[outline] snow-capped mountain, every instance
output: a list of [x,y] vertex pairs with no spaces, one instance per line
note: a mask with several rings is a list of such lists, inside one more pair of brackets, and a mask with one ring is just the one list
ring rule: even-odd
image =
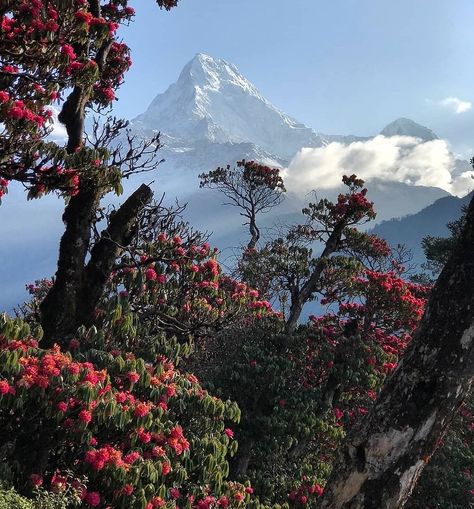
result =
[[[241,159],[254,160],[272,166],[285,168],[302,148],[323,148],[335,142],[346,146],[358,142],[367,142],[372,138],[349,135],[331,135],[319,133],[292,118],[273,105],[229,62],[198,53],[183,69],[178,78],[166,91],[157,95],[150,104],[146,111],[131,121],[131,128],[141,136],[148,136],[153,132],[160,131],[163,148],[161,153],[165,161],[157,175],[157,188],[164,190],[171,196],[178,195],[186,199],[197,190],[198,182],[197,175],[221,165],[232,164]],[[383,129],[382,134],[388,136],[401,134],[418,138],[424,141],[438,139],[432,131],[408,119],[399,119]],[[435,188],[426,193],[426,200],[419,201],[421,188],[416,190],[417,199],[412,202],[416,205],[407,212],[415,212],[432,202]],[[407,189],[407,199],[414,193],[414,189]],[[447,194],[440,190],[435,199]],[[313,187],[318,187],[317,177]]]
[[156,96],[146,111],[133,120],[133,125],[145,131],[159,128],[166,136],[165,140],[171,147],[188,146],[197,142],[218,143],[252,143],[267,152],[281,158],[291,158],[302,146],[315,147],[322,146],[324,142],[321,137],[312,130],[283,113],[262,96],[252,83],[242,76],[233,64],[198,53],[183,69],[176,83],[172,84],[165,92]]
[[387,137],[396,136],[408,136],[418,138],[424,141],[432,141],[440,138],[430,129],[417,123],[410,119],[404,118],[399,118],[386,126],[381,132],[381,134]]

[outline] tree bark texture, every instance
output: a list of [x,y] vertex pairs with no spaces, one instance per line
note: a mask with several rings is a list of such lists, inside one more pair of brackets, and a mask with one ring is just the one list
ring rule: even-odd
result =
[[438,446],[456,411],[470,392],[474,377],[474,201],[471,201],[459,242],[441,274],[432,292],[420,325],[411,343],[396,369],[386,383],[374,406],[364,420],[350,432],[340,451],[324,497],[318,506],[325,509],[396,509],[404,507],[424,467]]
[[77,320],[78,324],[90,325],[95,307],[102,296],[108,279],[111,273],[116,260],[124,246],[128,246],[135,232],[137,217],[146,205],[151,201],[153,194],[150,188],[143,183],[109,219],[109,225],[102,233],[100,239],[92,249],[90,259],[85,268],[81,293],[77,308]]
[[247,437],[246,439],[241,442],[239,440],[239,447],[236,455],[231,464],[231,479],[240,479],[244,478],[247,474],[248,469],[253,449],[255,443],[253,439]]

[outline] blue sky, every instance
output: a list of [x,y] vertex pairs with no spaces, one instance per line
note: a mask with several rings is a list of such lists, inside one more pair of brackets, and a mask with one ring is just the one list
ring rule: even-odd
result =
[[453,103],[442,106],[439,101],[452,96],[466,102],[474,101],[472,56],[474,52],[474,3],[470,0],[182,0],[178,8],[168,13],[158,9],[152,0],[136,2],[137,20],[122,33],[132,48],[134,64],[119,95],[116,112],[130,119],[142,112],[157,93],[164,91],[177,77],[183,66],[199,51],[231,61],[273,103],[287,113],[317,130],[328,133],[369,135],[379,131],[385,124],[400,116],[409,117],[432,128],[453,143],[455,150],[469,152],[474,121],[474,109],[455,114]]

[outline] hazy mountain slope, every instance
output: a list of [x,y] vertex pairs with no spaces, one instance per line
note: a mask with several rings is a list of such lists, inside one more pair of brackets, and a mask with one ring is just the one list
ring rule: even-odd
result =
[[392,219],[381,223],[373,228],[373,232],[390,242],[392,245],[403,244],[411,250],[414,256],[414,263],[424,263],[424,255],[421,246],[422,239],[427,236],[449,236],[449,231],[447,227],[447,223],[460,218],[462,206],[467,205],[472,197],[472,193],[463,198],[451,196],[441,198],[419,212],[399,219]]

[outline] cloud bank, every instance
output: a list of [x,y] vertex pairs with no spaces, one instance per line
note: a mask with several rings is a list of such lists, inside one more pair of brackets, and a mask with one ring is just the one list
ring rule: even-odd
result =
[[436,140],[423,142],[419,139],[407,136],[397,136],[387,137],[380,135],[366,141],[344,145],[340,143],[332,143],[320,148],[302,148],[283,172],[286,188],[294,192],[305,193],[313,189],[329,189],[338,187],[344,174],[355,174],[367,181],[379,179],[389,182],[400,182],[417,186],[429,186],[438,187],[458,196],[463,196],[474,188],[473,172],[466,171],[458,175],[453,175],[455,168],[455,158],[445,140]]
[[439,105],[454,112],[458,114],[466,112],[472,108],[472,102],[462,100],[454,96],[450,96],[438,101]]

